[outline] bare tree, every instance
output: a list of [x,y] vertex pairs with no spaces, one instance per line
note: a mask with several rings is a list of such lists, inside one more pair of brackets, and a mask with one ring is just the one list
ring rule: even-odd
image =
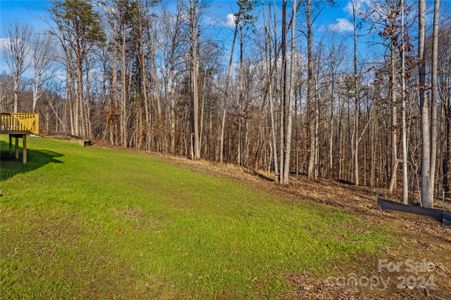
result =
[[9,101],[12,88],[11,87],[11,83],[8,77],[3,77],[1,78],[0,79],[0,112],[8,111],[8,109],[10,105],[10,101]]
[[86,115],[87,104],[85,100],[85,85],[84,75],[87,68],[87,54],[91,51],[94,44],[104,41],[104,33],[99,20],[99,15],[94,9],[91,1],[75,0],[60,0],[55,2],[52,12],[53,18],[57,26],[57,30],[52,33],[58,36],[61,44],[65,49],[67,57],[67,66],[71,65],[71,69],[70,73],[75,72],[69,75],[76,77],[76,89],[73,90],[76,96],[73,120],[76,135],[89,136],[89,129],[87,128]]
[[183,11],[178,3],[175,15],[172,19],[168,11],[164,13],[168,16],[163,19],[163,31],[165,34],[164,38],[166,42],[164,45],[165,49],[165,58],[166,80],[165,82],[166,96],[170,98],[169,103],[169,109],[170,145],[170,149],[171,153],[175,153],[176,141],[176,97],[174,89],[176,88],[176,65],[179,54],[181,41],[181,25],[183,17]]
[[238,25],[239,21],[237,17],[235,17],[235,22],[234,31],[231,48],[229,61],[226,74],[225,82],[224,97],[222,105],[223,105],[222,109],[223,109],[222,115],[221,126],[220,140],[219,155],[219,160],[222,164],[223,160],[224,148],[224,138],[226,121],[227,109],[227,104],[229,92],[229,87],[232,68],[233,59],[236,39],[238,30]]
[[[265,41],[265,64],[266,70],[265,74],[267,89],[267,94],[269,105],[268,104],[270,127],[270,132],[271,138],[270,147],[270,151],[272,154],[269,159],[273,163],[276,179],[279,180],[279,170],[277,150],[277,141],[275,119],[274,113],[273,86],[272,76],[273,72],[273,68],[271,52],[271,30],[270,26],[271,22],[271,8],[269,4],[268,9],[269,16],[266,19],[265,7],[262,8],[263,12],[264,21]],[[264,6],[264,0],[263,3]]]
[[55,58],[55,46],[53,41],[52,36],[46,33],[35,33],[31,48],[31,61],[33,69],[33,96],[32,111],[35,112],[37,103],[42,96],[43,92],[43,87],[45,83],[53,77],[54,73],[51,69],[51,65]]
[[22,25],[16,22],[7,28],[8,43],[4,49],[3,54],[7,65],[12,75],[13,80],[14,100],[14,106],[13,110],[16,114],[18,110],[21,78],[24,72],[28,69],[29,65],[30,43],[32,32],[31,27],[27,25]]
[[[324,1],[282,1],[281,11],[271,0],[258,7],[253,0],[237,0],[238,10],[227,24],[233,31],[232,47],[224,54],[216,37],[209,34],[209,24],[200,21],[200,12],[208,14],[208,10],[202,10],[203,0],[181,0],[177,2],[177,10],[152,10],[153,0],[57,0],[52,11],[55,28],[52,36],[59,44],[61,55],[46,35],[37,36],[32,40],[29,60],[33,69],[33,90],[28,90],[10,75],[0,75],[2,110],[12,109],[14,93],[16,109],[27,109],[42,112],[43,131],[69,132],[74,135],[90,137],[126,147],[234,163],[257,172],[262,169],[275,173],[276,182],[287,184],[294,166],[297,174],[306,172],[311,179],[327,178],[387,189],[396,193],[398,166],[402,162],[403,203],[408,203],[408,191],[422,188],[422,204],[432,206],[434,193],[450,191],[448,185],[451,137],[449,87],[450,78],[448,52],[450,26],[446,21],[438,31],[439,1],[435,2],[434,27],[426,42],[426,20],[424,0],[419,0],[419,48],[409,42],[410,24],[416,24],[404,0],[380,0],[374,5],[353,0],[347,10],[350,22],[345,29],[353,40],[348,47],[320,39],[315,43],[315,23]],[[386,46],[387,54],[379,52],[366,61],[359,55],[358,44],[367,40],[363,33],[374,28],[383,29],[371,36],[373,40]],[[299,32],[296,13],[301,5],[306,18],[306,44],[303,48],[296,44]],[[48,81],[52,68],[51,56],[58,56],[66,76],[62,80],[59,75]],[[263,12],[263,27],[252,26],[253,18]],[[415,87],[419,87],[420,111],[415,102]],[[361,4],[373,15],[363,19]],[[107,33],[107,43],[102,43],[103,28]],[[434,186],[435,177],[442,179],[442,184]],[[431,93],[426,93],[430,79]],[[220,62],[226,56],[226,66]]]

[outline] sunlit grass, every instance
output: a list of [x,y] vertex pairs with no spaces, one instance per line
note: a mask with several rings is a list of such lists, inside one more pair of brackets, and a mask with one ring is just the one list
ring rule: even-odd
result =
[[[333,264],[347,262],[360,255],[377,251],[389,243],[390,237],[382,230],[366,225],[362,219],[326,207],[286,201],[227,179],[205,175],[146,154],[96,148],[85,148],[75,143],[34,138],[29,140],[30,151],[29,164],[25,166],[15,161],[2,161],[0,175],[0,218],[1,294],[7,298],[74,298],[87,297],[110,298],[264,298],[281,296],[289,289],[286,276],[303,270],[326,275]],[[6,144],[2,142],[2,150],[6,150]]]

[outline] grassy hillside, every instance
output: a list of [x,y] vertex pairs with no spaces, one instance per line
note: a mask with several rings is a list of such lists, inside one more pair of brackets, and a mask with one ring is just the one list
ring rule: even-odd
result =
[[0,191],[4,192],[0,200],[0,283],[2,296],[6,298],[72,298],[76,297],[125,298],[157,297],[162,298],[257,298],[283,296],[290,288],[287,277],[295,272],[306,271],[326,276],[331,265],[349,262],[356,257],[377,251],[391,241],[388,234],[358,218],[325,206],[297,203],[272,196],[228,179],[205,175],[146,154],[96,148],[85,148],[70,142],[34,138],[29,140],[29,162],[26,166],[5,158],[6,144],[1,141],[2,155],[0,178]]

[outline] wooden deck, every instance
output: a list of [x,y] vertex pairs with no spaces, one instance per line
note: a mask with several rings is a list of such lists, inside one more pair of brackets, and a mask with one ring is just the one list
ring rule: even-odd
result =
[[39,114],[19,113],[0,113],[0,134],[35,134],[35,135],[39,134]]
[[27,161],[27,135],[32,134],[39,134],[39,114],[17,113],[0,113],[0,134],[9,134],[9,151],[12,155],[13,149],[12,139],[14,138],[15,142],[15,158],[19,160],[19,139],[22,138],[22,162],[25,164]]

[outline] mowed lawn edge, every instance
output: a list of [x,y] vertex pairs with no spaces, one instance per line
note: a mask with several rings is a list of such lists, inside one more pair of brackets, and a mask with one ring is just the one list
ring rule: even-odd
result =
[[[2,160],[0,175],[0,218],[1,292],[4,297],[61,298],[96,297],[105,298],[262,298],[283,296],[291,288],[286,278],[291,274],[303,271],[327,277],[332,265],[350,263],[356,258],[381,251],[390,245],[393,238],[381,228],[366,224],[365,220],[329,207],[300,202],[294,203],[225,178],[215,177],[167,162],[164,158],[142,153],[99,148],[85,148],[73,142],[36,138],[29,140],[29,163],[25,166],[16,161]],[[8,147],[2,142],[2,152]]]

